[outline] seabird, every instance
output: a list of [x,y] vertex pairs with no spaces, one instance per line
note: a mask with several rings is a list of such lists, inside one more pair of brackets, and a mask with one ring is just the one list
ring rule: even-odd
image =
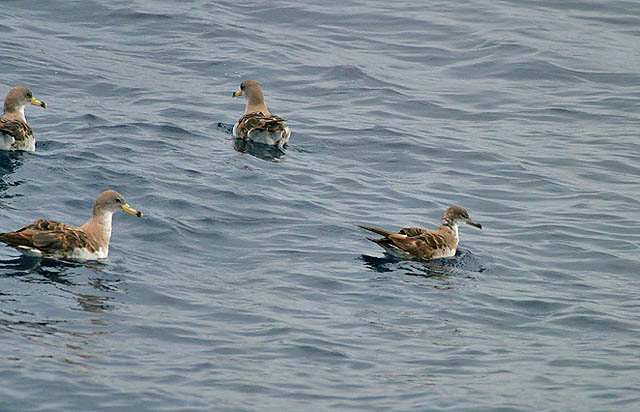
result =
[[40,219],[15,231],[0,234],[0,241],[28,255],[58,258],[67,258],[79,260],[90,260],[103,259],[108,256],[110,239],[112,230],[112,215],[120,210],[138,217],[142,217],[142,213],[130,207],[121,194],[113,190],[107,190],[99,195],[94,203],[92,217],[83,225],[78,227],[65,224],[46,219]]
[[393,256],[401,258],[424,260],[454,256],[459,242],[458,227],[459,223],[465,223],[482,229],[482,225],[471,220],[468,211],[458,206],[452,206],[443,213],[438,230],[430,231],[419,228],[405,228],[396,233],[368,226],[357,225],[362,228],[383,236],[379,239],[367,238],[371,241],[376,243]]
[[46,110],[46,104],[42,101],[37,100],[29,89],[22,87],[14,87],[8,93],[4,102],[4,113],[0,118],[0,149],[5,150],[16,150],[35,151],[35,141],[32,128],[27,124],[24,112],[25,107],[29,104],[40,106]]
[[285,120],[270,113],[265,104],[261,85],[256,80],[245,80],[240,85],[240,89],[232,94],[233,97],[241,96],[245,96],[247,102],[244,114],[233,127],[233,136],[237,138],[251,141],[268,145],[274,145],[281,148],[287,143],[290,137],[290,129],[284,124]]

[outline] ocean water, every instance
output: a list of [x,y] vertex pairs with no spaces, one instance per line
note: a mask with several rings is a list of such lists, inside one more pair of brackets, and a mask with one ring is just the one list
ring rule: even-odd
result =
[[[16,84],[29,87],[48,108],[27,107],[27,117],[39,141],[36,153],[0,153],[0,231],[13,230],[41,216],[80,225],[88,218],[94,198],[105,189],[117,189],[145,218],[116,214],[109,259],[85,264],[27,258],[11,248],[0,247],[0,411],[635,411],[640,409],[640,142],[640,3],[620,1],[340,1],[285,1],[240,2],[123,0],[49,1],[25,0],[0,2],[0,95]],[[464,226],[457,257],[423,263],[388,259],[356,224],[393,229],[409,226],[436,227],[442,211],[453,204],[467,208],[484,230]],[[230,96],[246,78],[261,81],[270,111],[286,119],[293,133],[285,153],[234,142],[229,130],[244,110],[244,101]]]

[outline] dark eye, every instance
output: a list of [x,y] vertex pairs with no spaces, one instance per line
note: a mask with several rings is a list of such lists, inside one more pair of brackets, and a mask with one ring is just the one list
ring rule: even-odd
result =
[[118,198],[117,198],[114,200],[118,203],[122,203],[122,199]]
[[31,92],[28,92],[26,95],[27,98],[31,99],[33,97]]
[[243,90],[245,89],[245,85],[241,84],[240,89]]

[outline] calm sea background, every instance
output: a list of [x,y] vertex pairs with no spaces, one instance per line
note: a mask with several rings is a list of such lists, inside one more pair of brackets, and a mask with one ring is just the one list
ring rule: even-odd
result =
[[[16,84],[29,87],[49,108],[27,107],[27,116],[38,139],[37,153],[0,153],[0,231],[13,230],[41,216],[80,225],[88,218],[94,198],[105,189],[118,189],[146,218],[116,214],[109,259],[102,263],[73,264],[23,257],[13,249],[0,247],[0,411],[640,411],[640,4],[636,1],[278,1],[241,2],[121,0],[46,1],[28,0],[0,2],[0,95]],[[428,263],[389,260],[355,223],[394,229],[412,225],[435,229],[444,208],[461,204],[484,229],[463,226],[457,257]],[[288,120],[293,134],[285,154],[235,145],[229,130],[244,110],[244,101],[230,96],[246,78],[262,82],[270,111]]]

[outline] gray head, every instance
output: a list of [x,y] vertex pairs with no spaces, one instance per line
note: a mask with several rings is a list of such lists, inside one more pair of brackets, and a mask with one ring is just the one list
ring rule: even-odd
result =
[[469,214],[467,210],[459,206],[452,206],[447,209],[443,214],[441,220],[441,225],[448,225],[446,226],[458,225],[461,223],[465,223],[476,227],[482,230],[482,225],[471,220]]
[[127,213],[134,215],[138,217],[143,217],[142,213],[130,207],[126,202],[123,196],[115,190],[107,190],[99,195],[94,202],[93,212],[94,216],[108,213],[112,214],[121,210]]
[[240,85],[240,89],[236,91],[232,94],[232,97],[245,96],[248,106],[257,106],[264,105],[264,97],[263,93],[262,88],[259,82],[255,80],[244,80]]
[[8,93],[5,99],[4,106],[4,113],[18,112],[23,113],[24,107],[30,104],[40,106],[46,110],[46,105],[44,102],[40,101],[35,98],[30,90],[24,87],[19,86],[11,89]]

